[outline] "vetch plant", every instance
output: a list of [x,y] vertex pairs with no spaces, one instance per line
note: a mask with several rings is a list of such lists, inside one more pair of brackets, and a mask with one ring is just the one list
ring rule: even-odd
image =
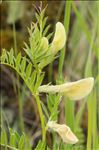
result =
[[[45,9],[43,9],[40,13],[36,13],[37,23],[31,23],[31,27],[29,29],[28,27],[29,35],[29,45],[25,43],[24,52],[25,50],[26,55],[23,57],[20,51],[15,58],[13,49],[12,48],[9,52],[4,49],[3,49],[1,57],[1,64],[6,65],[14,69],[20,76],[22,78],[34,97],[36,101],[40,117],[42,130],[42,141],[39,142],[36,149],[37,150],[42,147],[42,149],[45,149],[46,145],[46,134],[47,130],[51,129],[53,131],[57,132],[64,142],[71,144],[73,144],[77,143],[79,139],[77,138],[68,126],[64,124],[62,125],[57,123],[58,107],[60,103],[62,96],[66,95],[67,96],[73,100],[79,100],[88,95],[91,91],[93,87],[94,81],[92,77],[73,82],[67,82],[60,85],[50,85],[49,83],[46,85],[42,85],[42,84],[44,77],[45,72],[44,74],[43,68],[52,62],[56,57],[58,52],[64,47],[66,40],[66,32],[64,27],[62,23],[57,21],[56,26],[55,33],[53,39],[51,43],[49,43],[49,39],[52,37],[52,33],[48,34],[48,31],[50,27],[50,25],[46,26],[47,17],[44,16]],[[40,93],[47,93],[47,102],[48,108],[41,102],[40,97]]]

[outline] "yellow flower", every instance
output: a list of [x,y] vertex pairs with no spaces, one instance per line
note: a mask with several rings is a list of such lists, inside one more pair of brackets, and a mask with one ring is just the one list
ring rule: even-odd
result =
[[90,77],[88,78],[83,79],[73,82],[69,82],[59,85],[54,85],[56,86],[52,85],[44,85],[39,87],[39,92],[50,93],[54,93],[52,94],[56,93],[60,93],[60,94],[68,96],[70,99],[77,100],[81,99],[88,95],[91,91],[93,87],[94,82],[94,78]]
[[[54,56],[58,53],[57,52],[63,48],[65,44],[66,40],[66,34],[65,29],[62,23],[58,22],[57,22],[56,26],[55,33],[52,43],[51,42],[50,47],[48,41],[46,37],[43,37],[41,41],[41,47],[43,43],[44,44],[43,47],[44,45],[44,49],[48,49],[48,54],[47,58],[43,59],[41,63],[39,64],[39,68],[43,68],[44,67],[50,63],[54,60]],[[49,50],[48,48],[49,45]]]
[[63,141],[63,142],[71,144],[74,144],[78,142],[78,139],[67,125],[64,124],[60,125],[62,124],[57,124],[57,123],[53,121],[49,121],[47,124],[47,126],[48,128],[53,130],[59,134]]
[[64,47],[66,40],[66,34],[65,29],[62,23],[61,22],[57,22],[56,27],[54,38],[51,45],[51,49],[54,54],[55,54]]

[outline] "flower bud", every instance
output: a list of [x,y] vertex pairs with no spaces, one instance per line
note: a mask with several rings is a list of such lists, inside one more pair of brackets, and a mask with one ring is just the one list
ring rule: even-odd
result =
[[48,39],[46,37],[42,37],[41,41],[41,45],[44,50],[48,49]]
[[65,29],[62,23],[61,22],[57,22],[55,32],[54,38],[52,42],[51,49],[53,52],[55,54],[64,47],[66,40],[66,34]]
[[74,144],[78,142],[78,139],[74,134],[69,127],[64,124],[60,125],[62,124],[57,124],[57,123],[53,121],[49,121],[47,125],[48,128],[53,130],[59,134],[63,141],[64,142],[70,144]]

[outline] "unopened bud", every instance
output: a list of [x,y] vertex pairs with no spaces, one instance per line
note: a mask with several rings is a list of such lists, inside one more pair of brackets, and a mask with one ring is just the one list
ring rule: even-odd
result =
[[41,41],[41,45],[44,50],[47,49],[48,49],[48,39],[46,37],[42,37]]
[[56,25],[55,33],[54,38],[52,42],[51,49],[53,52],[55,54],[64,47],[66,40],[66,34],[65,29],[62,23],[60,22],[59,21]]

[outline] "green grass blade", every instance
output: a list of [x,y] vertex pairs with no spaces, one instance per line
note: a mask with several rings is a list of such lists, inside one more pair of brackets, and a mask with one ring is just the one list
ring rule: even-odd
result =
[[[68,34],[69,27],[70,19],[71,5],[71,1],[66,1],[66,2],[65,6],[66,4],[65,9],[64,20],[64,24],[66,31],[67,36]],[[59,61],[58,75],[58,79],[59,81],[62,80],[62,74],[63,66],[65,55],[65,50],[66,44],[65,46],[61,51]]]

